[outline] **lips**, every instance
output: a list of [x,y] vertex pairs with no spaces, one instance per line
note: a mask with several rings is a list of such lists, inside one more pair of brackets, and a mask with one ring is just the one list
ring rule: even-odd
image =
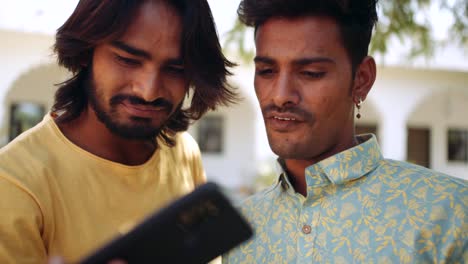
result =
[[168,111],[167,107],[157,107],[146,105],[137,105],[124,102],[122,104],[127,113],[128,113],[132,116],[134,116],[144,118],[152,118],[156,115],[164,114],[168,114],[169,111]]
[[302,122],[300,117],[297,117],[293,115],[281,114],[274,114],[272,113],[267,116],[265,120],[266,120],[266,126],[271,129],[278,132],[290,132],[296,130],[298,127]]
[[298,129],[300,129],[302,125],[307,124],[313,123],[315,119],[313,114],[301,108],[297,107],[285,107],[281,108],[274,105],[273,103],[262,108],[265,124],[268,130],[282,133],[293,132]]
[[290,112],[284,112],[272,111],[268,111],[265,113],[265,118],[268,119],[272,119],[270,118],[276,119],[282,121],[293,121],[302,122],[306,119],[304,117],[298,114]]

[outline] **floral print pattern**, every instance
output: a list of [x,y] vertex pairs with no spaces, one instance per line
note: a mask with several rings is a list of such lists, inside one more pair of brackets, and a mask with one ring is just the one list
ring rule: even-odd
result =
[[383,158],[374,135],[357,137],[363,143],[311,166],[306,169],[307,197],[295,192],[285,172],[281,173],[279,180],[275,185],[249,198],[241,205],[241,209],[254,228],[256,235],[251,239],[223,257],[223,263],[386,263],[468,263],[468,229],[466,212],[468,211],[468,182],[421,167],[404,162],[389,160]]

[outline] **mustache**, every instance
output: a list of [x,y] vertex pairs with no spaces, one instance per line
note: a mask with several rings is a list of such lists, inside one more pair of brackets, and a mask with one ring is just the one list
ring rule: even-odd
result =
[[273,112],[278,113],[287,113],[298,116],[304,119],[304,121],[311,121],[315,119],[314,114],[308,111],[296,106],[289,106],[279,107],[273,104],[270,104],[264,107],[263,106],[262,112],[265,117]]
[[112,105],[116,105],[126,101],[134,105],[138,105],[151,106],[155,108],[164,108],[166,111],[171,112],[174,106],[172,102],[163,98],[159,98],[155,100],[150,102],[146,101],[143,99],[135,96],[125,95],[117,95],[113,97],[112,97],[110,101],[111,106]]

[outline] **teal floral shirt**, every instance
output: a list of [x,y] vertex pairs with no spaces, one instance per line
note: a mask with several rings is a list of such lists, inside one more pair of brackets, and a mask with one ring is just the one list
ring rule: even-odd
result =
[[306,168],[307,198],[295,192],[285,173],[281,174],[278,183],[268,189],[249,198],[242,204],[241,209],[254,228],[256,235],[251,239],[223,257],[223,263],[382,263],[468,263],[468,229],[466,212],[468,211],[468,186],[467,181],[455,178],[418,166],[402,162],[384,159],[374,135],[359,138],[363,143]]

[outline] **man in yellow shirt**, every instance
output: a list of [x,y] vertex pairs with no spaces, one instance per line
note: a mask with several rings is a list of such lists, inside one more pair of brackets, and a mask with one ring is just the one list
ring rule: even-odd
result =
[[61,85],[56,94],[52,111],[35,127],[20,136],[0,151],[0,263],[45,263],[50,256],[63,256],[66,262],[75,262],[119,234],[127,232],[147,215],[192,190],[205,181],[198,145],[185,131],[190,121],[197,120],[208,110],[233,101],[235,96],[226,82],[229,67],[234,66],[222,55],[210,9],[206,0],[156,1],[81,0],[68,21],[58,29],[54,49],[58,56],[58,62],[73,73],[73,77]]

